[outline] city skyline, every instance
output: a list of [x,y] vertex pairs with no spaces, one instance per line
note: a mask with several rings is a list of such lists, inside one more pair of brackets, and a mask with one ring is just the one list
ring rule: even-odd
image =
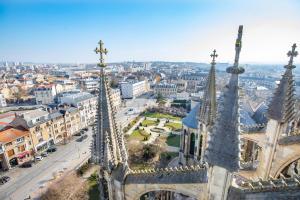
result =
[[98,2],[92,1],[85,3],[78,1],[74,3],[70,1],[56,2],[44,1],[39,3],[35,1],[29,1],[25,3],[18,1],[11,3],[3,0],[0,4],[0,25],[2,29],[1,45],[0,50],[0,61],[16,61],[42,63],[94,63],[97,58],[93,51],[95,42],[102,38],[109,51],[107,62],[138,61],[153,61],[210,62],[209,54],[213,49],[217,49],[219,56],[216,62],[227,62],[232,63],[233,51],[232,45],[234,33],[238,25],[243,24],[245,28],[243,47],[243,54],[241,58],[241,63],[283,64],[289,59],[284,55],[293,43],[299,44],[300,26],[300,14],[296,12],[300,7],[300,3],[293,0],[283,2],[277,1],[242,1],[228,0],[220,2],[203,0],[198,2],[194,1],[165,1],[161,2],[157,1],[142,2],[132,1],[125,3],[118,1],[107,2],[103,1]]

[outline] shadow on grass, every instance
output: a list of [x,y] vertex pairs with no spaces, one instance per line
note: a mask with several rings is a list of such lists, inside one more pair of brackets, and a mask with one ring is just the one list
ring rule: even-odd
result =
[[95,173],[91,175],[88,179],[88,192],[89,200],[99,200],[99,185],[97,179],[97,174]]
[[180,147],[180,137],[179,135],[171,134],[167,137],[166,142],[168,146],[171,146],[176,147]]

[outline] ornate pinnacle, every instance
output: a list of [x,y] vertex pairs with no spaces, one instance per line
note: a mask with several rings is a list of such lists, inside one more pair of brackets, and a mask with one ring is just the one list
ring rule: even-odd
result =
[[209,55],[213,58],[211,64],[214,64],[212,65],[217,64],[215,62],[215,58],[219,56],[216,54],[216,50],[214,48],[213,53],[214,54]]
[[100,63],[98,63],[98,66],[101,67],[106,67],[106,64],[104,62],[104,57],[103,53],[104,54],[106,55],[108,52],[106,48],[104,48],[104,44],[101,39],[98,43],[99,45],[99,49],[97,46],[95,50],[94,50],[96,53],[97,55],[99,52],[100,57],[99,59]]
[[286,67],[284,68],[291,69],[295,68],[295,64],[294,66],[293,63],[294,56],[295,58],[298,54],[297,50],[296,52],[296,47],[297,47],[295,43],[294,43],[292,47],[292,50],[287,53],[287,56],[291,58],[290,59],[288,65],[284,66]]
[[239,58],[241,50],[242,45],[242,41],[243,27],[241,24],[239,27],[238,34],[238,36],[236,40],[235,47],[235,57],[234,64],[233,66],[226,69],[227,72],[233,74],[240,74],[244,72],[245,71],[244,68],[240,67],[239,66]]

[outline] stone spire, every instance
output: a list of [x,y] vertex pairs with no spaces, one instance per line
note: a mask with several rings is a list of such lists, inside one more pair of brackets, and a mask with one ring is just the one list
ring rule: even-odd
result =
[[293,44],[292,48],[293,49],[286,54],[290,57],[289,64],[285,66],[286,70],[275,92],[272,100],[269,106],[268,114],[269,118],[282,122],[282,123],[289,122],[295,117],[295,101],[294,90],[295,90],[292,70],[296,67],[293,63],[294,57],[295,57],[299,54],[296,50],[296,44]]
[[212,126],[214,123],[216,116],[216,92],[215,73],[215,66],[216,64],[215,59],[218,55],[216,53],[216,49],[215,51],[214,49],[213,54],[211,54],[212,59],[210,71],[207,80],[207,82],[205,91],[203,101],[200,112],[200,122],[204,123],[207,126]]
[[239,57],[241,49],[242,40],[242,36],[243,26],[239,26],[238,37],[235,44],[235,58],[234,65],[226,70],[231,76],[229,82],[221,99],[220,105],[218,110],[219,114],[216,119],[216,123],[212,132],[211,136],[206,153],[206,160],[210,166],[218,166],[226,169],[231,172],[239,170],[239,103],[239,96],[238,75],[244,72],[244,69],[238,66],[239,64]]
[[95,50],[95,52],[100,54],[100,62],[97,66],[101,67],[99,87],[98,105],[97,114],[97,120],[96,122],[97,126],[97,130],[95,138],[95,146],[94,159],[104,170],[110,171],[117,167],[120,164],[127,166],[127,152],[125,147],[123,135],[119,129],[117,125],[115,116],[116,112],[112,104],[111,90],[106,76],[104,70],[106,66],[104,62],[104,54],[107,54],[107,50],[103,47],[103,43],[101,40],[99,43],[99,49],[98,46]]

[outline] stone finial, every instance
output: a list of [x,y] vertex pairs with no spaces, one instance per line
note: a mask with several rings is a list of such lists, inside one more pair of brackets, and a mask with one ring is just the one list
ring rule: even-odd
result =
[[240,67],[239,66],[239,60],[242,44],[243,27],[241,24],[239,27],[238,34],[238,36],[236,40],[235,47],[235,57],[234,64],[233,66],[226,69],[227,73],[236,74],[241,74],[245,72],[244,68]]

